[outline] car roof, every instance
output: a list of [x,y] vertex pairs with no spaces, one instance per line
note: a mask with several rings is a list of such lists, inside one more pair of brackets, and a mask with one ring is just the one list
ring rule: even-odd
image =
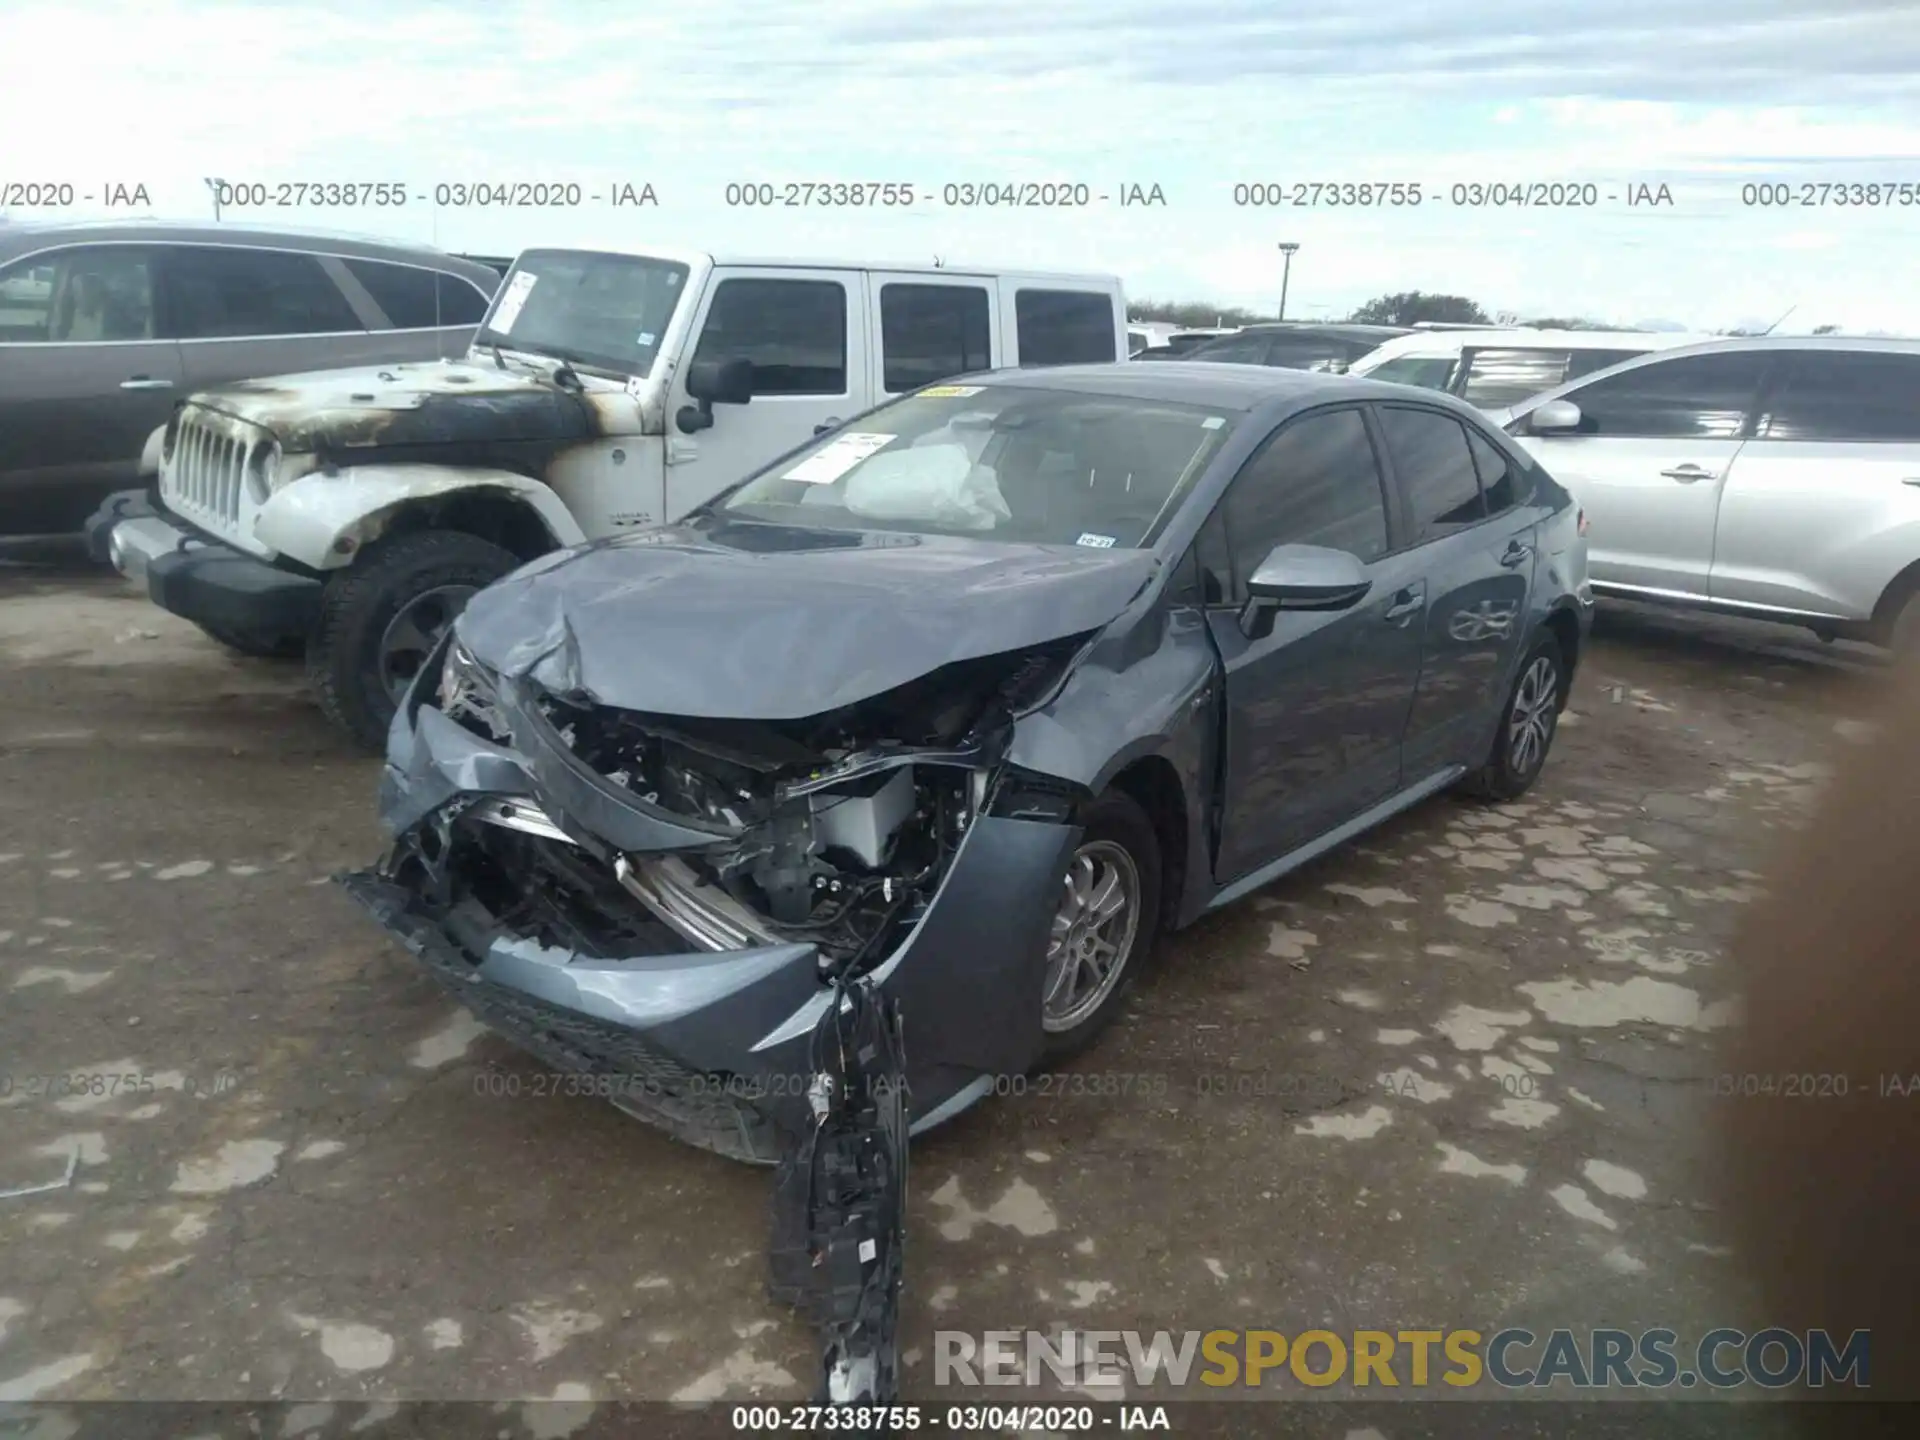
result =
[[1479,414],[1450,396],[1340,374],[1187,359],[1176,365],[1144,365],[1131,362],[1004,369],[967,377],[969,383],[1200,405],[1216,409],[1247,412],[1271,408],[1290,409],[1340,399],[1430,403],[1464,414]]
[[946,261],[890,259],[880,256],[849,258],[845,256],[712,251],[670,246],[636,246],[630,243],[597,243],[559,240],[527,247],[523,254],[534,251],[595,253],[639,259],[648,258],[684,264],[767,269],[865,270],[973,277],[990,276],[1064,283],[1107,290],[1119,290],[1120,278],[1114,274],[1031,270],[1025,267]]
[[42,251],[80,244],[137,242],[301,249],[350,258],[431,262],[437,267],[457,271],[485,271],[485,266],[426,244],[316,228],[293,229],[238,223],[137,219],[133,220],[28,222],[0,225],[0,264]]
[[1593,381],[1653,364],[1698,355],[1819,351],[1920,355],[1920,338],[1905,337],[1787,336],[1730,337],[1665,349],[1636,356],[1528,398],[1498,412],[1502,425]]
[[1370,358],[1387,359],[1406,354],[1445,354],[1465,347],[1516,349],[1611,349],[1633,346],[1653,350],[1700,343],[1709,337],[1696,333],[1637,331],[1572,330],[1518,327],[1501,329],[1417,330],[1383,344]]

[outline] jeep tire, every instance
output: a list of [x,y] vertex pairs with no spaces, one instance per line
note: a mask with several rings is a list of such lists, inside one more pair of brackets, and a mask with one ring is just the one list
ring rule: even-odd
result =
[[307,649],[307,674],[325,717],[369,753],[383,754],[390,723],[411,673],[404,663],[410,658],[416,670],[469,596],[520,565],[514,553],[476,536],[458,531],[412,531],[375,543],[324,585],[317,624]]

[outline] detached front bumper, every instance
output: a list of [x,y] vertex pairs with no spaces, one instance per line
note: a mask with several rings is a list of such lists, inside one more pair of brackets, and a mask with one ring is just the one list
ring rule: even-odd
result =
[[[602,1077],[591,1089],[688,1142],[749,1162],[772,1163],[782,1150],[781,1133],[806,1125],[810,1037],[830,1004],[818,951],[811,944],[779,943],[723,950],[695,943],[656,913],[625,926],[617,942],[567,945],[542,942],[510,890],[539,884],[546,865],[619,897],[608,910],[639,911],[614,873],[624,857],[645,861],[713,844],[712,837],[681,831],[583,776],[578,759],[515,726],[515,746],[492,745],[419,700],[418,691],[396,714],[382,790],[383,817],[397,840],[382,867],[342,878],[347,890],[478,1017],[524,1049],[561,1070]],[[1079,834],[1073,826],[983,815],[973,821],[917,923],[869,975],[902,1007],[913,1129],[938,1124],[990,1090],[995,1075],[1024,1074],[1039,1057],[1045,946],[1060,872]],[[498,830],[512,831],[515,862],[483,869],[460,857],[502,844]]]
[[146,588],[154,603],[185,620],[269,646],[307,636],[316,617],[322,588],[318,580],[286,571],[197,534],[157,507],[146,491],[126,491],[110,496],[86,523],[85,534],[89,556]]

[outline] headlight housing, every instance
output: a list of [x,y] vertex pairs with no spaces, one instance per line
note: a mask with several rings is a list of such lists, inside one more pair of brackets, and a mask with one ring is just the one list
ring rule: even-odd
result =
[[438,692],[438,707],[450,718],[495,740],[505,740],[508,734],[496,710],[497,678],[463,646],[456,635],[450,641],[441,671]]
[[246,485],[252,500],[257,504],[262,504],[269,498],[278,479],[282,461],[281,446],[276,442],[255,446],[248,455],[245,476]]

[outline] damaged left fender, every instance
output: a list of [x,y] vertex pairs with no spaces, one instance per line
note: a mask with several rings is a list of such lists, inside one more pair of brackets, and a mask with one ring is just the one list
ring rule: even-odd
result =
[[507,495],[536,515],[557,548],[574,545],[585,539],[582,530],[558,495],[542,482],[509,471],[427,464],[373,464],[334,472],[314,471],[278,488],[259,509],[254,535],[275,552],[319,571],[351,564],[359,549],[381,535],[406,505],[479,490]]

